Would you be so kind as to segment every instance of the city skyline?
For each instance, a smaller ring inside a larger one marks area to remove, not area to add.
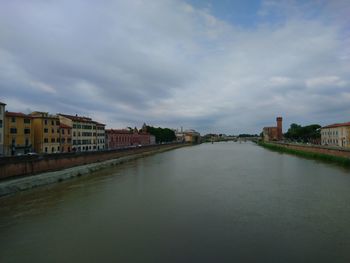
[[[155,1],[107,1],[104,5],[92,2],[74,1],[47,2],[43,1],[0,1],[0,65],[1,101],[7,104],[7,110],[27,112],[38,110],[54,113],[63,112],[87,116],[108,124],[108,128],[132,126],[138,126],[144,122],[153,126],[176,128],[183,127],[195,129],[202,133],[219,132],[230,134],[249,133],[259,133],[263,127],[273,124],[275,116],[284,116],[284,132],[293,121],[302,124],[318,123],[322,125],[348,121],[350,97],[350,19],[347,15],[350,8],[348,1],[252,1],[246,3],[235,1],[197,1],[153,0]]]

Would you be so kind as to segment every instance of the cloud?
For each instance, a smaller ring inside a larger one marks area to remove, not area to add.
[[[227,133],[258,132],[264,126],[273,123],[276,115],[283,115],[288,122],[318,122],[322,124],[345,121],[350,112],[348,95],[344,96],[349,88],[350,48],[349,39],[346,34],[347,16],[337,15],[336,11],[347,6],[345,1],[337,5],[301,4],[294,1],[263,1],[260,13],[260,23],[254,28],[232,25],[211,14],[210,8],[198,9],[184,1],[164,0],[106,1],[103,5],[92,1],[67,1],[50,2],[35,0],[31,1],[5,1],[0,10],[0,62],[1,100],[6,101],[10,110],[44,110],[91,116],[111,127],[138,126],[145,122],[161,126],[195,128],[203,132],[223,132]],[[329,18],[337,16],[334,21]]]

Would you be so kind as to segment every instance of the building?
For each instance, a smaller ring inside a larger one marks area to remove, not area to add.
[[[59,127],[60,129],[60,151],[63,152],[71,152],[72,150],[72,131],[71,133],[72,127],[62,123],[61,122]]]
[[[1,102],[0,103],[0,156],[4,155],[5,154],[4,150],[5,130],[5,108],[6,104]]]
[[[184,135],[184,139],[186,143],[188,143],[197,144],[201,142],[201,138],[200,133],[199,133],[192,129],[188,129],[190,130],[185,130]]]
[[[34,132],[34,149],[36,153],[55,153],[60,152],[60,123],[58,115],[52,115],[47,112],[33,112],[29,115],[32,117],[32,125]]]
[[[282,140],[283,136],[282,129],[282,117],[278,117],[276,118],[277,126],[275,127],[264,127],[263,130],[263,137],[264,141],[278,141]]]
[[[109,149],[115,149],[133,146],[138,146],[142,145],[143,146],[147,145],[156,144],[156,137],[147,132],[147,128],[145,124],[144,124],[142,129],[138,131],[136,126],[134,130],[128,129],[110,129],[106,130],[106,147]]]
[[[326,126],[321,128],[321,144],[324,145],[334,146],[345,147],[350,147],[350,122],[345,122],[347,123],[339,123]]]
[[[97,144],[96,142],[97,138],[96,129],[96,122],[91,119],[92,118],[75,115],[58,114],[61,123],[72,127],[72,151],[82,152],[83,151],[92,151],[97,150]]]
[[[106,134],[106,148],[109,149],[116,149],[120,148],[129,147],[132,145],[133,132],[131,130],[123,129],[107,129],[105,130]]]
[[[105,141],[106,137],[105,128],[106,125],[101,123],[96,122],[96,141],[96,150],[104,150],[105,148]]]
[[[4,154],[7,156],[21,155],[26,153],[33,152],[34,144],[34,138],[33,125],[31,116],[22,113],[10,112],[5,112],[5,127],[4,132],[5,136],[4,141]]]

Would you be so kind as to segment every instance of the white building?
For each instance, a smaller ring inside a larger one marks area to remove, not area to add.
[[[96,139],[97,141],[96,128],[96,122],[89,118],[76,115],[75,116],[63,114],[58,114],[59,118],[60,118],[60,122],[71,127],[72,127],[72,151],[83,152],[88,151],[92,151],[97,150],[97,146]]]
[[[104,150],[105,148],[105,141],[106,137],[105,130],[105,124],[100,123],[96,122],[96,134],[95,132],[96,140],[96,150]]]
[[[4,139],[5,139],[4,134],[5,128],[4,130],[5,120],[5,108],[6,104],[1,102],[0,103],[0,156],[4,155]]]
[[[341,123],[329,125],[321,128],[321,144],[324,145],[333,146],[346,147],[350,147],[350,122],[346,122],[348,123]]]

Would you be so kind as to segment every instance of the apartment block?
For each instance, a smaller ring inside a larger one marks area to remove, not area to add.
[[[347,123],[339,123],[326,126],[321,128],[321,144],[324,145],[332,146],[345,147],[350,147],[350,122],[345,122]]]
[[[104,132],[106,132],[106,148],[111,149],[116,149],[121,148],[128,147],[132,145],[133,132],[131,130],[123,129],[108,129]]]
[[[34,133],[34,146],[35,152],[40,153],[55,153],[60,152],[60,123],[58,115],[52,115],[46,112],[32,112],[30,115],[32,118]]]
[[[72,151],[80,152],[85,151],[92,151],[104,149],[105,145],[104,139],[105,141],[104,129],[105,125],[94,121],[90,118],[76,115],[58,114],[61,123],[72,127]],[[98,126],[99,130],[96,130]]]
[[[60,151],[63,152],[71,152],[72,150],[72,131],[71,133],[72,127],[62,123],[60,123]]]
[[[96,150],[104,150],[105,148],[105,142],[106,138],[105,127],[107,125],[100,123],[96,122],[96,134],[95,132],[96,138]]]
[[[5,112],[5,127],[4,134],[5,132],[4,149],[4,154],[7,156],[21,155],[33,151],[34,145],[33,146],[34,139],[34,135],[32,125],[32,120],[31,116],[22,113],[10,112]]]

